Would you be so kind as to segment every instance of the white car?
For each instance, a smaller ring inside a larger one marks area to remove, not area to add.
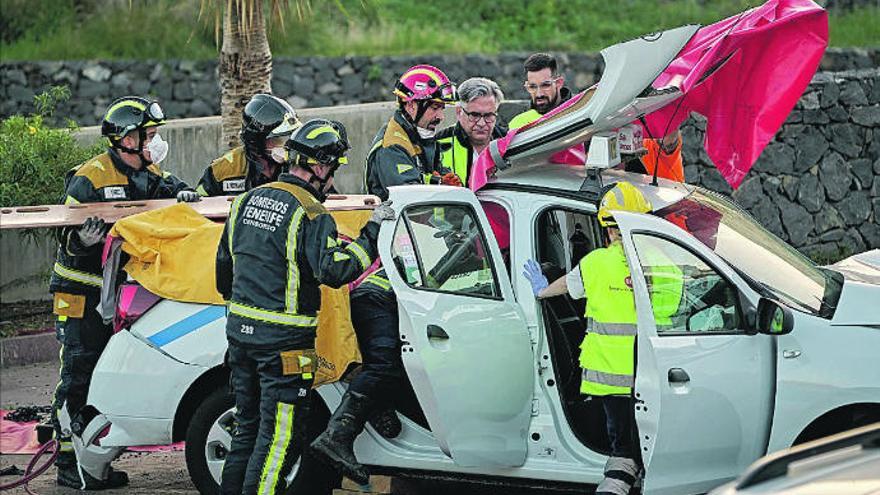
[[[585,327],[584,303],[564,296],[537,302],[520,270],[527,259],[539,260],[551,280],[574,267],[583,255],[606,242],[596,219],[595,188],[583,167],[547,163],[547,156],[580,141],[601,127],[572,116],[579,111],[606,116],[605,128],[633,120],[633,115],[601,108],[603,100],[630,110],[651,107],[671,92],[639,96],[656,74],[646,74],[640,83],[630,70],[624,97],[603,95],[601,82],[591,101],[560,118],[535,127],[515,144],[520,154],[514,165],[479,191],[441,186],[400,186],[390,192],[399,219],[382,225],[378,246],[398,301],[403,362],[416,398],[401,408],[403,431],[396,439],[385,439],[369,427],[354,444],[358,459],[385,472],[426,471],[528,484],[544,481],[575,486],[595,485],[602,479],[608,446],[602,409],[579,394],[580,373],[577,358]],[[653,204],[652,213],[616,213],[633,281],[638,317],[637,362],[634,405],[640,455],[646,467],[642,492],[652,495],[703,493],[733,478],[766,453],[880,419],[880,306],[880,264],[876,250],[826,268],[816,265],[762,227],[733,202],[696,187],[615,170],[604,173],[605,183],[626,180],[636,185]],[[122,447],[187,440],[186,455],[191,476],[201,492],[214,494],[230,439],[233,406],[227,387],[225,308],[161,300],[111,339],[94,372],[88,401],[105,416],[111,427],[92,454],[108,463]],[[644,250],[660,250],[683,273],[684,296],[670,326],[656,327],[645,277],[653,267]],[[337,383],[317,388],[329,411],[338,406],[346,384]],[[674,46],[661,47],[669,60],[684,42],[672,36]],[[437,222],[438,212],[455,223]]]
[[[804,444],[769,455],[756,462],[735,481],[713,490],[709,495],[803,495],[831,493],[838,495],[870,495],[880,493],[880,423],[863,427]]]

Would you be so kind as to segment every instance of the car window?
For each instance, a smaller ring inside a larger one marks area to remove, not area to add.
[[[392,257],[399,273],[411,287],[459,294],[501,298],[494,266],[487,248],[486,238],[480,227],[473,210],[468,205],[449,205],[413,206],[405,210],[396,227],[392,248]]]
[[[643,234],[633,234],[633,240],[649,292],[658,334],[733,332],[742,329],[738,300],[738,292],[735,287],[702,259],[680,245],[666,239]]]
[[[687,198],[655,213],[675,224],[691,234],[711,249],[751,282],[759,292],[769,291],[781,300],[802,310],[825,317],[830,317],[839,297],[842,280],[831,272],[818,267],[806,257],[765,229],[750,215],[720,195],[697,189]]]

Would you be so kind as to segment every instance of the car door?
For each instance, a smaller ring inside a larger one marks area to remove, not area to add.
[[[520,466],[525,462],[534,378],[534,362],[529,335],[521,310],[516,302],[498,245],[475,195],[469,189],[432,186],[403,186],[390,188],[390,197],[398,218],[393,222],[383,222],[379,238],[379,252],[396,296],[399,310],[403,363],[431,429],[441,449],[460,466]]]
[[[631,272],[638,316],[635,410],[641,453],[646,469],[643,493],[653,495],[703,493],[736,475],[765,453],[772,415],[774,387],[774,342],[770,336],[753,334],[746,320],[759,296],[722,260],[696,239],[664,219],[648,215],[614,213],[621,229],[624,246]]]

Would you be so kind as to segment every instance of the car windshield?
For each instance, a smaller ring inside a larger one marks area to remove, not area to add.
[[[768,291],[774,296],[787,304],[820,316],[829,317],[840,291],[840,280],[833,272],[819,267],[795,249],[765,229],[753,218],[727,199],[713,193],[697,189],[686,198],[655,213],[689,232],[714,251],[750,282],[757,291],[767,295]]]

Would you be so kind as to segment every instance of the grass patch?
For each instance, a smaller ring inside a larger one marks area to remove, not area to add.
[[[307,56],[490,53],[505,51],[591,51],[647,33],[691,23],[709,24],[750,7],[746,0],[621,0],[614,2],[595,0],[452,0],[430,3],[407,0],[373,0],[367,12],[361,6],[361,0],[340,0],[349,16],[347,18],[333,2],[313,2],[312,16],[301,22],[292,10],[285,13],[285,28],[270,26],[270,43],[276,56]],[[133,0],[130,9],[127,1],[108,0],[87,2],[68,0],[0,0],[3,60],[122,59],[211,59],[217,56],[212,15],[207,22],[198,20],[198,0]],[[864,7],[849,11],[831,12],[831,46],[880,46],[880,7]]]

